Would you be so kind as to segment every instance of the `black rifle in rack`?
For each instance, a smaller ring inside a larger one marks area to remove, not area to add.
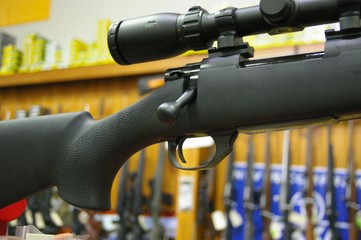
[[[150,230],[149,238],[152,240],[160,239],[164,239],[166,236],[166,230],[162,224],[160,218],[162,211],[162,206],[172,206],[173,202],[173,196],[170,194],[162,191],[163,187],[164,172],[165,164],[165,155],[166,153],[164,143],[159,144],[159,149],[158,160],[155,173],[155,177],[149,181],[149,186],[151,189],[151,198],[150,196],[151,201],[150,203],[153,226]]]
[[[208,169],[200,172],[199,179],[199,188],[197,202],[197,207],[196,224],[197,226],[193,229],[197,229],[195,239],[199,239],[210,240],[215,238],[216,233],[211,222],[210,216],[214,209],[214,201],[213,195],[214,193],[215,173],[214,169]],[[209,148],[209,155],[213,154],[214,147]]]
[[[270,224],[272,216],[272,214],[270,210],[271,202],[270,192],[271,172],[271,142],[270,133],[265,134],[265,157],[264,155],[265,161],[264,174],[262,182],[262,186],[260,196],[260,208],[264,226],[263,227],[263,231],[262,238],[265,240],[271,240],[272,238],[270,232]]]
[[[133,198],[132,194],[127,188],[127,182],[129,171],[129,163],[128,161],[123,165],[119,182],[118,193],[117,207],[116,209],[119,216],[119,221],[118,240],[122,240],[126,239],[127,234],[130,230],[129,218],[131,211],[131,205]]]
[[[196,218],[194,230],[193,239],[204,239],[204,232],[206,229],[205,220],[207,216],[208,212],[207,210],[208,208],[208,185],[208,181],[207,177],[208,173],[209,170],[201,170],[199,176],[199,188],[197,196],[197,203]]]
[[[208,169],[207,180],[207,196],[205,204],[204,215],[204,221],[203,221],[205,226],[204,239],[207,240],[211,240],[215,239],[216,235],[216,233],[211,217],[212,212],[215,210],[215,204],[214,200],[215,186],[216,181],[215,180],[215,169],[211,168],[213,169]]]
[[[243,204],[245,211],[245,220],[244,222],[245,226],[244,239],[254,239],[254,233],[255,229],[254,222],[254,213],[256,205],[255,202],[254,178],[254,148],[253,137],[251,134],[248,139],[248,146],[247,163],[246,184],[244,189]]]
[[[235,159],[235,150],[229,155],[227,167],[226,181],[224,189],[224,206],[226,214],[226,228],[223,233],[224,237],[222,237],[226,240],[231,240],[232,230],[232,224],[230,216],[230,214],[232,210],[235,206],[235,196],[233,182],[233,175]]]
[[[74,208],[72,212],[72,232],[76,235],[82,235],[85,231],[85,225],[79,220],[81,210],[77,208]]]
[[[303,196],[307,215],[306,218],[307,219],[305,228],[303,229],[304,235],[308,238],[306,239],[312,240],[314,239],[314,235],[313,233],[314,229],[312,221],[313,216],[312,215],[312,208],[315,200],[314,200],[312,192],[310,186],[313,186],[312,161],[313,163],[312,154],[313,154],[312,147],[312,128],[307,128],[306,133],[306,160],[304,178]],[[312,234],[308,234],[308,231],[312,232],[310,233]]]
[[[291,196],[290,189],[290,183],[291,179],[290,175],[291,157],[291,131],[287,129],[284,133],[283,145],[282,158],[282,173],[281,180],[280,207],[282,214],[282,218],[284,226],[283,231],[283,239],[292,239],[293,228],[292,224],[289,220],[289,214],[291,209],[290,200]]]
[[[131,224],[132,240],[140,240],[142,239],[145,232],[140,224],[139,219],[142,213],[142,206],[144,201],[143,192],[143,178],[144,174],[145,158],[145,149],[141,149],[140,153],[137,171],[135,175],[133,176],[135,177],[133,189],[134,191],[134,199],[132,207],[131,220]]]
[[[333,147],[331,139],[331,126],[328,126],[327,129],[327,177],[326,196],[325,203],[326,213],[329,224],[329,231],[331,235],[331,239],[334,240],[340,240],[336,226],[337,216],[336,204],[336,200],[334,180],[334,164]]]
[[[214,167],[232,151],[234,142],[239,132],[248,133],[285,129],[313,124],[324,124],[357,118],[361,118],[360,77],[361,49],[361,31],[360,22],[361,0],[279,0],[261,0],[259,5],[246,8],[227,8],[212,14],[198,6],[190,8],[186,14],[162,13],[116,22],[108,30],[108,45],[114,60],[120,64],[131,64],[173,57],[190,50],[208,50],[208,56],[201,61],[183,66],[175,66],[164,74],[165,84],[133,105],[101,120],[96,120],[87,112],[70,113],[0,122],[0,196],[0,208],[15,202],[46,188],[57,186],[59,194],[63,199],[74,206],[96,210],[109,210],[111,187],[118,170],[133,154],[146,147],[159,142],[168,141],[169,159],[175,167],[185,169],[203,169]],[[277,34],[302,30],[307,27],[335,22],[341,23],[338,31],[327,31],[324,51],[273,58],[253,60],[254,48],[243,41],[243,37],[262,33]],[[199,166],[187,168],[187,162],[182,153],[183,144],[187,138],[210,135],[216,144],[216,151],[213,158]],[[216,41],[218,47],[212,47]]]
[[[345,203],[348,210],[348,221],[350,225],[349,235],[349,239],[356,239],[357,237],[356,216],[357,212],[360,208],[359,204],[356,203],[355,188],[355,161],[354,156],[353,137],[354,125],[354,121],[348,121],[348,144],[347,177],[347,184],[345,198]]]
[[[158,160],[156,168],[155,177],[153,186],[153,190],[151,203],[152,227],[150,231],[150,240],[155,240],[164,239],[165,233],[165,229],[161,222],[160,223],[160,218],[162,202],[162,195],[164,170],[165,160],[165,145],[162,143],[159,144],[158,156]]]

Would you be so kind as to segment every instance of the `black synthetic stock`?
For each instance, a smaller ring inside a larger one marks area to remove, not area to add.
[[[67,147],[74,138],[84,126],[84,118],[89,117],[85,114],[73,113],[71,114],[64,114],[53,116],[46,116],[8,121],[4,121],[0,122],[0,145],[1,157],[0,180],[0,206],[3,207],[10,203],[17,201],[35,192],[53,185],[55,186],[57,165],[61,160]]]
[[[180,83],[164,86],[160,91],[128,108],[104,119],[96,121],[86,112],[54,115],[21,120],[4,121],[0,122],[0,145],[1,157],[0,180],[0,208],[43,189],[54,185],[58,187],[59,194],[63,199],[76,206],[90,209],[105,210],[110,208],[110,191],[113,180],[118,170],[129,157],[142,148],[155,142],[164,136],[165,128],[159,121],[157,129],[152,122],[156,119],[155,112],[157,107],[166,100],[175,100],[176,96],[172,99],[172,94],[181,92]]]

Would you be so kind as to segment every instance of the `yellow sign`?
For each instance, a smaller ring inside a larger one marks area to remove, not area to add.
[[[50,0],[0,0],[0,27],[2,27],[22,23],[24,23],[48,19],[50,14]]]

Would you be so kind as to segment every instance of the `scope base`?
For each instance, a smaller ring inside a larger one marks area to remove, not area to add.
[[[233,55],[239,55],[243,58],[252,58],[254,55],[254,48],[249,45],[248,42],[244,42],[239,45],[230,47],[216,48],[210,48],[208,49],[208,53],[210,58],[219,57],[221,57]]]
[[[337,31],[336,31],[332,29],[328,30],[325,31],[326,40],[343,39],[360,37],[361,35],[361,27],[357,27],[359,28],[350,28]]]

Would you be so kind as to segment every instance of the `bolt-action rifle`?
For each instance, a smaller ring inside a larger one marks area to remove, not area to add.
[[[284,225],[283,232],[283,239],[292,239],[293,226],[289,219],[289,215],[292,207],[290,203],[291,197],[290,187],[291,183],[290,169],[291,165],[291,134],[290,129],[284,132],[282,159],[282,172],[281,181],[280,204],[280,208],[282,212],[282,220]]]
[[[270,229],[270,225],[272,217],[272,213],[270,211],[271,200],[270,191],[271,185],[270,187],[271,175],[271,138],[270,133],[267,133],[265,137],[265,164],[261,190],[260,197],[260,208],[263,221],[264,224],[263,229],[263,239],[268,240],[272,239],[271,236]]]
[[[305,216],[307,220],[303,230],[304,234],[305,235],[307,239],[312,240],[314,239],[314,227],[312,221],[313,216],[312,215],[312,210],[314,202],[315,201],[312,194],[313,179],[312,178],[312,165],[313,161],[312,154],[313,154],[312,147],[312,130],[313,129],[309,128],[306,131],[306,150],[305,169],[304,178],[303,195],[306,212],[306,216]]]
[[[151,211],[153,226],[152,224],[152,229],[150,231],[150,240],[164,239],[165,232],[165,228],[164,227],[160,221],[162,201],[162,193],[163,180],[165,161],[165,149],[164,144],[159,144],[158,162],[157,165],[155,175],[153,190],[151,205]]]
[[[203,169],[215,166],[230,153],[238,132],[255,132],[276,130],[319,123],[333,122],[360,117],[361,109],[360,89],[361,57],[360,0],[277,0],[261,0],[259,6],[244,8],[227,8],[212,14],[199,7],[192,7],[186,14],[164,13],[121,21],[112,25],[108,35],[108,46],[113,57],[119,64],[131,64],[176,56],[190,49],[197,50],[208,49],[209,56],[202,61],[170,69],[164,75],[165,85],[133,105],[101,120],[94,120],[90,114],[85,112],[59,114],[28,119],[5,121],[0,122],[0,208],[50,186],[57,186],[60,196],[69,203],[82,208],[102,210],[109,209],[111,185],[117,172],[129,157],[141,149],[158,142],[167,141],[170,161],[178,168],[186,168],[182,147],[186,138],[208,135],[212,137],[216,145],[215,155],[207,162],[191,169]],[[325,51],[270,59],[252,60],[254,49],[243,41],[241,37],[263,33],[276,34],[302,30],[306,27],[334,22],[340,22],[340,31],[326,31]],[[211,47],[216,40],[217,48]],[[177,152],[181,161],[177,161]]]
[[[119,182],[118,194],[117,209],[116,209],[119,216],[119,221],[118,240],[125,239],[126,239],[127,234],[130,230],[129,217],[131,213],[131,203],[133,199],[130,199],[129,193],[130,195],[130,193],[127,189],[127,181],[129,172],[128,168],[129,164],[127,161],[123,166]]]
[[[117,212],[119,216],[119,222],[118,239],[126,239],[130,234],[132,239],[142,239],[144,232],[139,222],[139,217],[142,212],[143,194],[142,189],[143,175],[143,171],[145,163],[145,149],[142,149],[139,154],[139,161],[136,173],[130,174],[129,171],[128,161],[124,164],[119,182],[118,198],[117,207]]]
[[[139,222],[139,218],[142,213],[142,206],[144,198],[143,197],[143,186],[142,188],[144,172],[145,160],[145,148],[140,151],[139,163],[138,164],[137,171],[135,175],[134,186],[131,187],[134,192],[134,197],[132,205],[132,213],[130,217],[131,224],[132,238],[132,239],[137,240],[141,240],[143,235],[144,235],[144,231],[142,227]]]
[[[254,149],[253,136],[251,135],[248,140],[248,148],[247,165],[246,184],[244,190],[244,197],[243,201],[245,213],[245,228],[244,239],[254,239],[254,233],[255,229],[254,222],[254,213],[256,206],[255,200],[254,179]]]
[[[199,189],[198,193],[197,204],[196,227],[197,231],[195,231],[195,239],[213,240],[215,238],[216,232],[213,225],[211,221],[211,214],[214,210],[214,197],[215,173],[215,169],[208,169],[200,172],[199,183]],[[209,155],[213,153],[213,146],[207,150],[211,153]]]
[[[354,155],[353,140],[354,122],[349,120],[348,125],[348,146],[347,175],[347,184],[345,198],[345,204],[348,209],[348,220],[350,224],[349,233],[349,238],[351,239],[355,239],[357,238],[356,215],[360,207],[356,202],[355,189],[355,162]]]
[[[336,201],[336,197],[334,179],[334,159],[333,146],[331,140],[331,128],[329,125],[327,128],[327,184],[326,191],[325,208],[327,217],[329,224],[329,230],[330,236],[332,240],[336,240],[340,239],[338,235],[338,231],[336,227],[337,218]]]
[[[232,238],[232,227],[233,229],[231,218],[231,211],[235,209],[237,203],[235,201],[235,190],[233,184],[233,176],[235,160],[235,151],[232,151],[229,155],[227,166],[226,177],[226,181],[224,189],[224,204],[226,219],[226,228],[225,228],[223,233],[222,238],[226,240],[231,240]]]

